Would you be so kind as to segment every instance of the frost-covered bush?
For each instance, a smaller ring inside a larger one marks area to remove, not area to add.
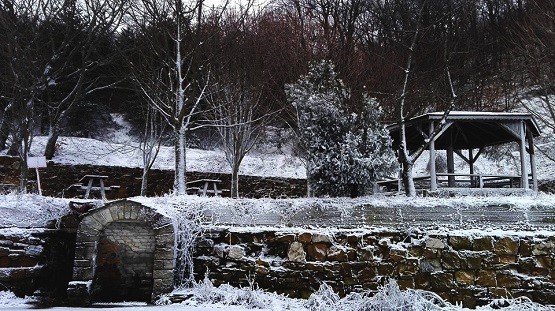
[[[173,295],[187,297],[182,303],[187,305],[204,306],[208,305],[239,306],[249,309],[280,310],[311,311],[438,311],[457,311],[470,310],[460,306],[450,304],[434,293],[421,290],[401,290],[394,280],[390,280],[375,293],[368,292],[360,293],[352,293],[341,299],[328,284],[322,284],[318,290],[310,296],[308,300],[294,299],[273,293],[264,292],[256,287],[252,281],[248,287],[237,288],[224,284],[216,288],[206,275],[204,281],[197,283],[193,283],[191,287],[177,290]],[[513,299],[501,299],[493,301],[489,306],[479,307],[475,310],[482,311],[500,310],[507,311],[543,311],[554,310],[554,308],[535,303],[524,297]],[[171,303],[170,296],[163,296],[156,304],[166,304]]]
[[[351,111],[355,104],[350,91],[337,76],[333,64],[327,60],[310,66],[309,73],[301,78],[295,83],[286,86],[288,101],[296,108],[299,136],[306,153],[307,177],[312,194],[318,196],[358,196],[369,193],[372,188],[372,182],[390,173],[394,157],[390,148],[390,137],[384,126],[379,122],[383,112],[375,99],[364,96],[358,105],[362,107],[358,114]]]

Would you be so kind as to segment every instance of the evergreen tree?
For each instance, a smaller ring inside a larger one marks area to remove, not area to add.
[[[308,75],[301,77],[296,83],[286,86],[288,101],[296,108],[297,114],[299,137],[306,153],[308,187],[314,196],[357,196],[369,193],[372,188],[372,182],[385,174],[389,173],[393,165],[392,161],[394,157],[390,148],[390,138],[384,127],[379,122],[382,112],[376,101],[365,96],[361,114],[348,113],[348,109],[351,98],[350,91],[337,76],[332,63],[327,60],[310,66]]]

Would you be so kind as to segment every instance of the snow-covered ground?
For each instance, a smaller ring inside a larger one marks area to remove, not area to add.
[[[118,126],[108,136],[100,140],[87,138],[71,137],[59,137],[57,144],[57,151],[52,161],[63,164],[77,164],[104,165],[128,167],[143,167],[142,156],[137,138],[132,135],[131,125],[118,114],[112,114],[113,120]],[[306,174],[303,163],[299,158],[283,153],[270,153],[254,152],[244,157],[239,174],[255,176],[267,176],[293,178],[305,178]],[[186,153],[187,171],[222,173],[231,173],[230,169],[223,152],[218,150],[205,150],[188,148]],[[153,167],[155,169],[174,169],[174,147],[162,146]],[[36,136],[33,140],[31,151],[31,155],[42,155],[47,141],[47,136]]]
[[[74,164],[105,165],[129,167],[142,167],[142,155],[136,138],[131,135],[131,127],[120,115],[114,114],[113,119],[119,126],[113,130],[109,138],[101,140],[75,137],[60,137],[57,144],[57,150],[53,161],[62,164]],[[294,178],[306,178],[306,171],[302,160],[292,155],[281,152],[266,153],[258,152],[253,152],[244,157],[239,173],[243,175]],[[187,170],[191,171],[221,173],[230,173],[230,169],[221,150],[205,150],[190,148],[187,151]],[[500,160],[481,156],[475,164],[475,173],[512,175],[519,174],[520,161],[518,152],[515,147],[512,157],[506,157]],[[555,171],[555,161],[551,160],[541,152],[537,152],[538,179],[543,180],[551,180]],[[174,147],[162,146],[154,165],[153,169],[174,169]],[[426,150],[415,163],[414,176],[429,175],[427,169],[429,156]],[[42,154],[47,140],[47,136],[35,136],[31,150],[31,155],[38,155]],[[548,130],[544,130],[542,139],[538,143],[542,150],[554,150],[555,142]],[[455,170],[461,172],[468,172],[468,166],[460,157],[455,157]],[[440,150],[439,155],[445,153]]]
[[[326,311],[364,311],[371,310],[394,311],[398,310],[407,311],[465,311],[470,309],[448,303],[434,293],[420,290],[400,290],[397,284],[391,280],[375,293],[353,293],[341,299],[329,286],[324,284],[306,300],[289,298],[279,295],[262,291],[254,287],[248,288],[236,288],[226,285],[214,287],[210,281],[206,280],[186,289],[177,290],[171,295],[179,295],[189,298],[182,303],[166,304],[168,300],[163,297],[154,306],[137,303],[126,303],[96,304],[87,308],[79,308],[79,310],[88,311],[98,310],[104,308],[115,311],[140,310],[163,311],[214,311],[223,310],[230,311],[263,310]],[[477,311],[488,311],[501,309],[507,311],[540,311],[555,310],[553,306],[543,306],[532,302],[525,298],[517,299],[503,299],[494,301],[489,305],[476,308]],[[19,298],[8,292],[0,292],[0,308],[8,310],[21,310],[32,309],[29,299]],[[75,308],[61,307],[55,307],[50,310],[75,310]]]

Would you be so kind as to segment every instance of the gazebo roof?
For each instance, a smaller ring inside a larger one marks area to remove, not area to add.
[[[525,113],[470,112],[462,111],[451,111],[446,120],[447,123],[453,122],[435,141],[435,149],[446,149],[450,146],[457,150],[473,148],[480,148],[515,141],[519,134],[518,132],[521,122],[525,122],[527,131],[533,136],[539,136],[540,132],[537,124],[531,114]],[[415,117],[406,121],[407,150],[415,150],[425,143],[431,122],[435,122],[435,127],[437,127],[444,114],[443,112],[434,112]],[[394,145],[399,145],[401,124],[397,123],[387,127],[393,140]]]

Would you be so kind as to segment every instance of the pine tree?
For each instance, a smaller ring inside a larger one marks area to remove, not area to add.
[[[306,159],[308,186],[314,196],[357,196],[369,193],[372,188],[372,182],[391,171],[393,157],[390,147],[390,138],[384,126],[379,123],[382,111],[376,101],[364,96],[364,107],[361,114],[348,113],[348,104],[350,100],[350,91],[337,76],[332,63],[327,60],[310,66],[309,72],[306,76],[302,76],[295,84],[287,85],[286,90],[289,102],[296,108],[297,113],[299,137],[306,152]]]

